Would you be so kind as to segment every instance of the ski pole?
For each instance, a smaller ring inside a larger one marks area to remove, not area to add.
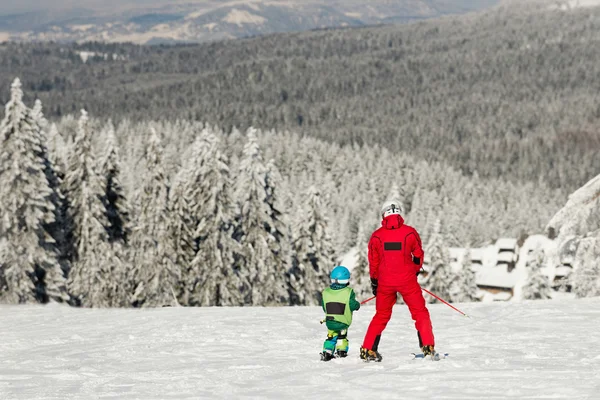
[[[468,315],[458,309],[447,302],[441,298],[437,296],[429,291],[423,288],[421,289],[438,300],[439,300],[450,307],[464,316],[470,318]]]
[[[376,298],[376,296],[374,296],[372,297],[367,299],[359,303],[362,305]]]

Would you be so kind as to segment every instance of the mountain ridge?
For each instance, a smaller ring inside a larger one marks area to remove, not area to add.
[[[140,6],[127,9],[126,4],[111,12],[88,8],[93,2],[74,9],[64,10],[37,10],[0,16],[0,31],[6,39],[17,41],[41,41],[74,42],[99,41],[104,42],[130,42],[138,44],[179,43],[201,42],[257,36],[265,34],[301,31],[328,28],[367,26],[411,21],[481,10],[496,5],[500,0],[485,0],[481,1],[463,0],[458,3],[445,0],[375,0],[366,4],[357,0],[345,1],[332,0],[325,4],[316,0],[301,1],[291,0],[259,0],[241,1],[229,0],[224,2],[210,1],[196,1],[166,6],[156,3],[152,6]]]

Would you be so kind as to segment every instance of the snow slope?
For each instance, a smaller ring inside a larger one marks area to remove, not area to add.
[[[362,336],[374,311],[372,306],[365,307],[355,314],[355,323],[349,333],[351,345],[350,358],[324,363],[319,361],[318,355],[326,329],[318,323],[323,313],[317,308],[168,308],[149,310],[101,310],[75,309],[57,305],[43,306],[0,306],[0,399],[119,399],[296,398],[395,399],[442,398],[447,399],[550,398],[591,399],[600,396],[600,336],[595,334],[600,323],[600,299],[595,299],[458,305],[474,317],[468,320],[443,305],[430,306],[439,349],[450,353],[449,358],[439,362],[411,360],[408,354],[416,349],[416,336],[406,308],[398,305],[379,346],[385,358],[382,363],[362,363],[357,356]],[[338,382],[342,379],[347,383],[341,387]]]

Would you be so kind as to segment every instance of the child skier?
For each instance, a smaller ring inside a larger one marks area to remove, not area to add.
[[[321,361],[330,361],[334,356],[334,352],[339,357],[346,357],[348,352],[348,344],[347,335],[348,329],[352,322],[352,313],[360,308],[360,303],[356,300],[354,291],[349,286],[350,272],[346,267],[340,266],[336,266],[332,271],[330,275],[331,285],[322,292],[322,307],[326,314],[325,322],[328,330],[328,334],[323,346],[323,351],[321,354]]]

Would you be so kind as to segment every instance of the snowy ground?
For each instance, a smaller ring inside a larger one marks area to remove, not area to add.
[[[374,307],[365,307],[355,314],[355,323],[350,331],[351,355],[346,359],[323,363],[318,357],[325,330],[318,322],[322,315],[318,308],[243,308],[233,309],[167,308],[152,310],[83,310],[54,305],[43,307],[0,307],[0,399],[96,399],[270,398],[411,399],[421,398],[452,399],[545,398],[600,399],[600,299],[510,303],[468,304],[458,305],[474,317],[468,320],[443,305],[430,306],[439,350],[451,353],[448,359],[439,362],[411,360],[408,354],[416,350],[416,337],[406,309],[399,305],[381,341],[382,363],[363,363],[358,358],[358,350]]]

